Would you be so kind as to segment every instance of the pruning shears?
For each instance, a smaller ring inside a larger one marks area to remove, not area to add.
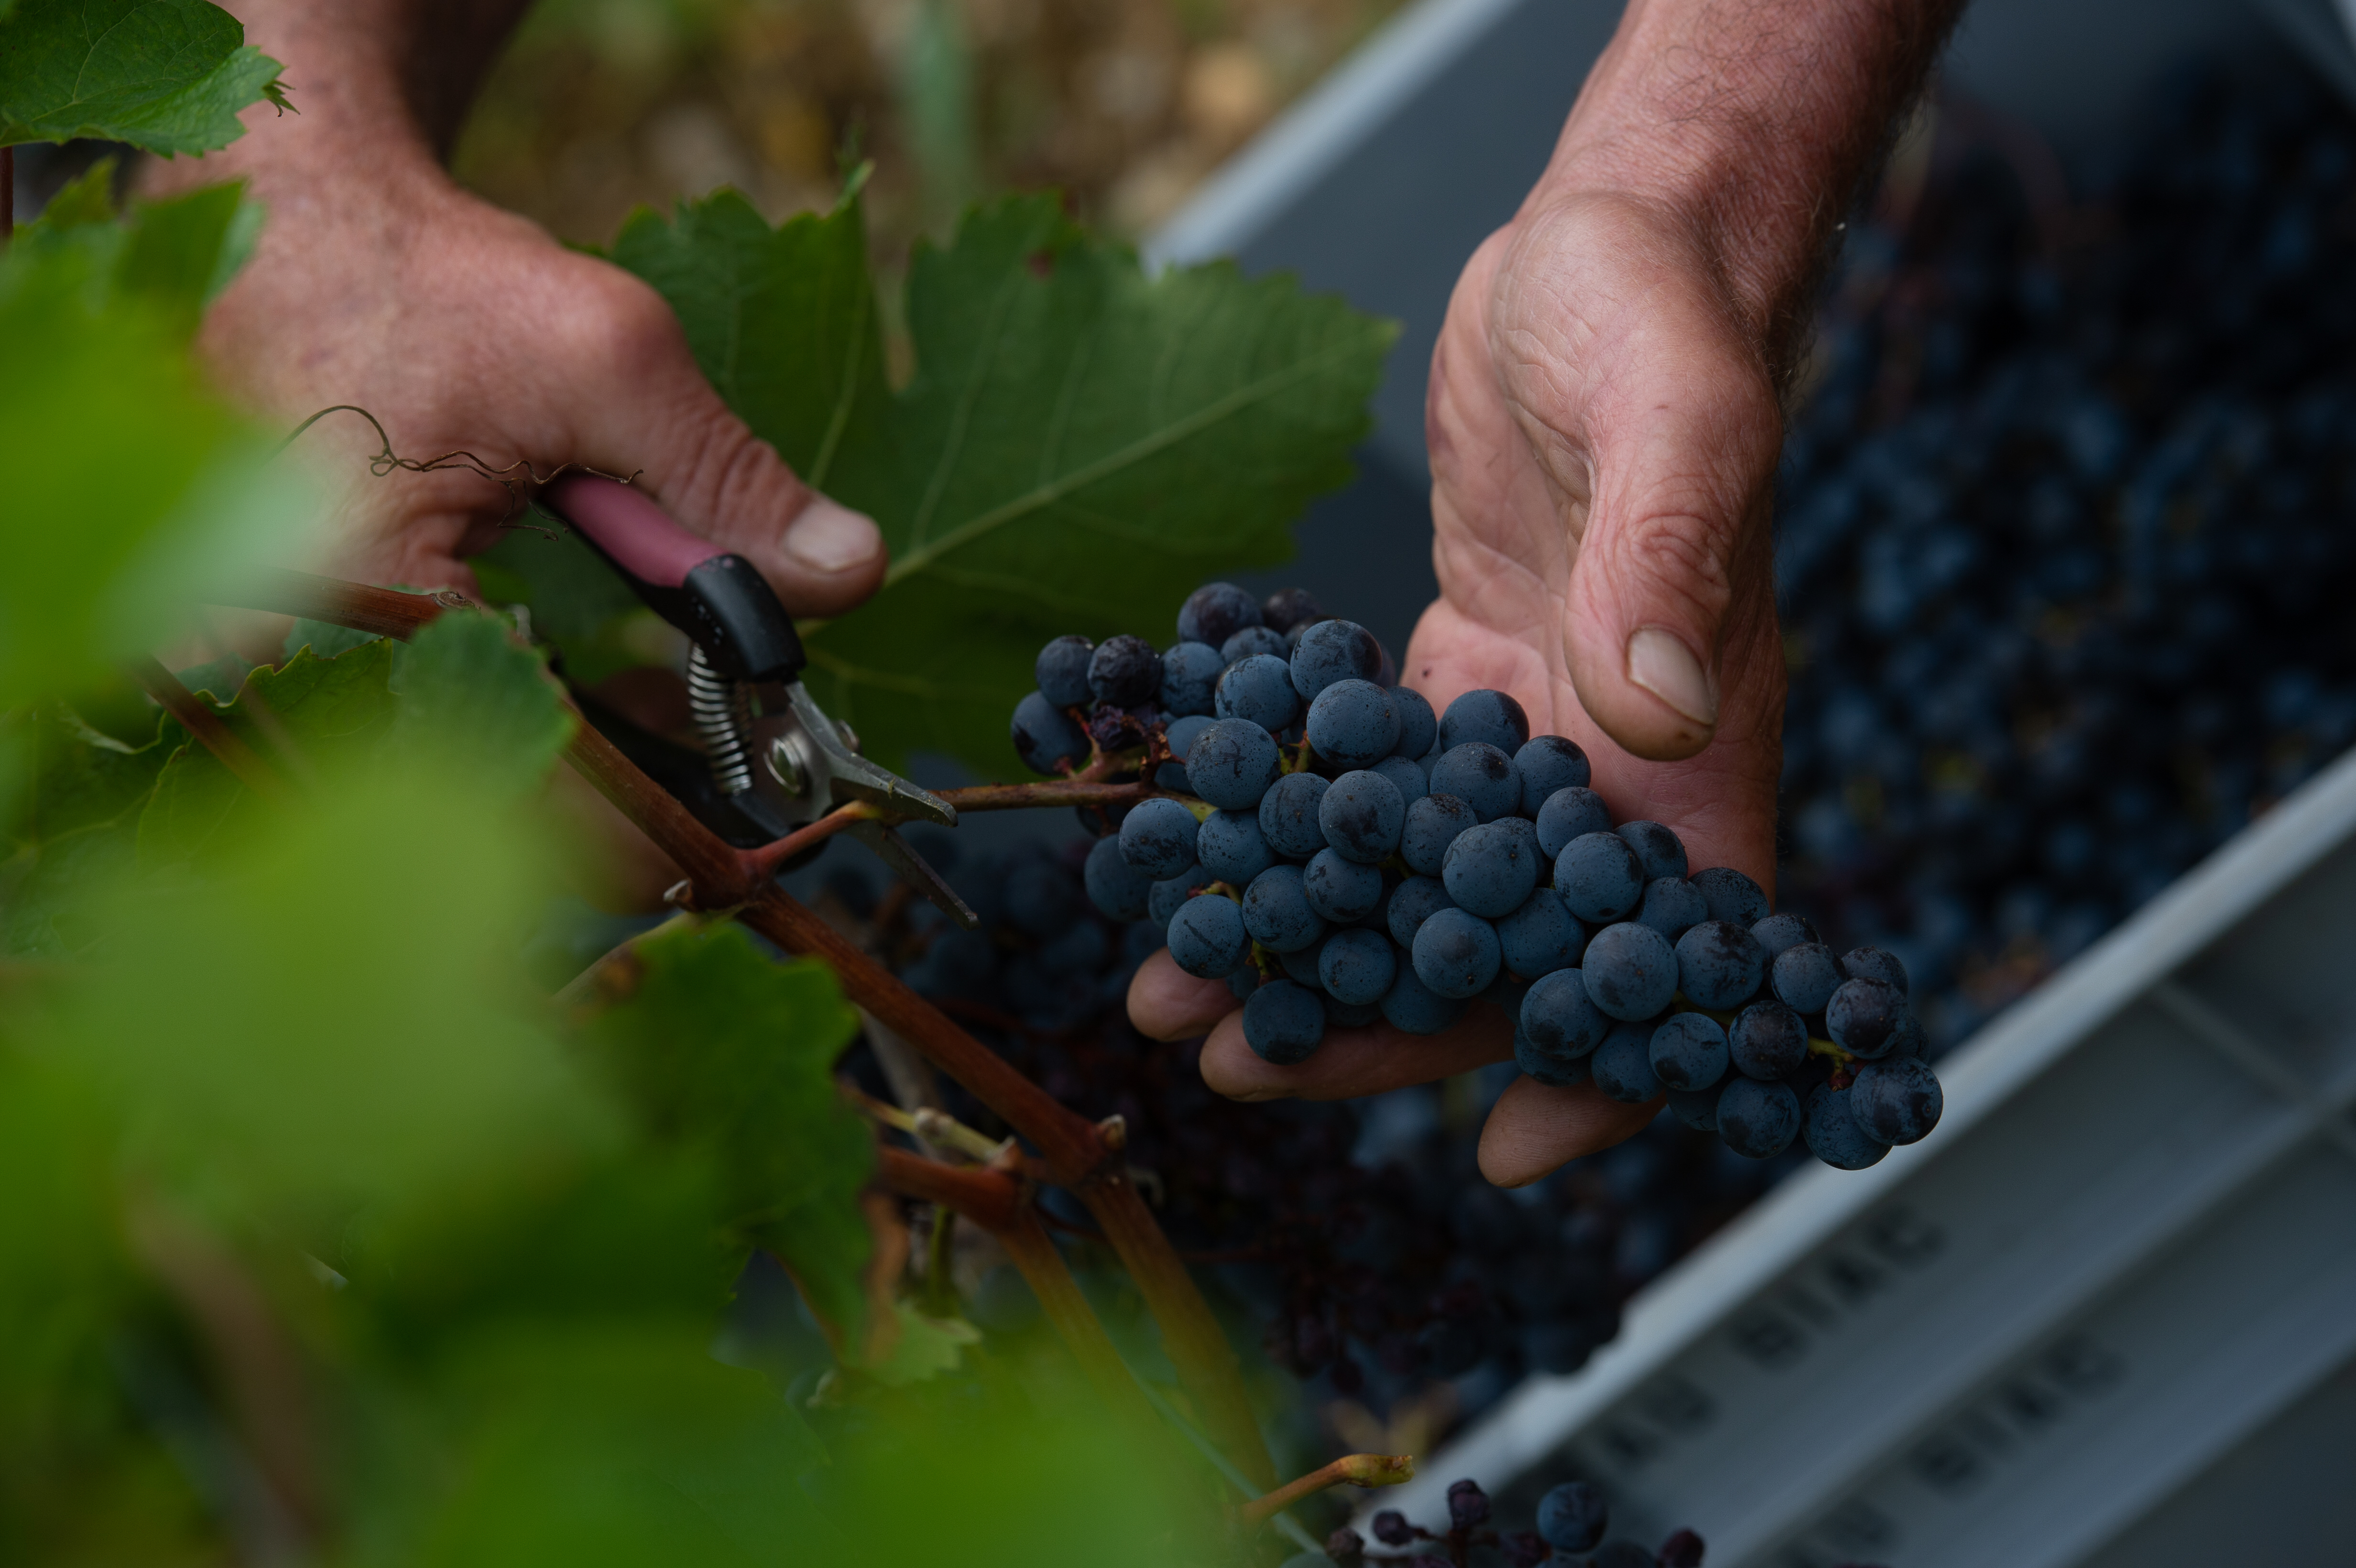
[[[548,485],[537,499],[618,572],[643,602],[691,641],[686,675],[691,714],[705,748],[700,757],[647,732],[590,699],[582,703],[590,720],[722,837],[746,848],[775,841],[844,805],[864,801],[898,821],[919,820],[954,827],[958,813],[937,795],[862,756],[851,728],[827,716],[801,681],[808,658],[791,617],[754,565],[678,526],[641,489],[604,476],[573,474]],[[848,830],[935,903],[968,928],[979,923],[971,911],[887,820],[865,820]]]

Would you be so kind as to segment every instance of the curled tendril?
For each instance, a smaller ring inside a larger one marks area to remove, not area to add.
[[[499,485],[509,496],[509,508],[499,521],[499,527],[526,528],[552,539],[560,537],[558,531],[512,520],[530,505],[534,493],[569,473],[584,473],[626,484],[635,484],[642,469],[625,475],[611,474],[584,464],[569,462],[557,465],[543,475],[526,458],[496,468],[474,453],[461,449],[423,460],[399,456],[382,422],[370,411],[357,405],[333,405],[313,413],[294,429],[274,450],[273,456],[281,454],[322,419],[337,412],[353,412],[369,421],[380,438],[382,449],[367,459],[371,475],[380,478],[399,471],[421,474],[444,470],[466,470]]]

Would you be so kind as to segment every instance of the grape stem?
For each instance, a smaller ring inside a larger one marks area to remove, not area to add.
[[[1339,1484],[1372,1488],[1399,1485],[1414,1477],[1416,1463],[1412,1455],[1355,1454],[1338,1458],[1323,1467],[1237,1507],[1237,1517],[1248,1523],[1263,1520],[1298,1499]]]

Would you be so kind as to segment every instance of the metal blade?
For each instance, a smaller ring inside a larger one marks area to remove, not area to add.
[[[848,830],[867,845],[884,863],[966,930],[978,929],[979,918],[929,864],[893,827],[876,821],[862,821]]]
[[[856,799],[877,805],[900,816],[926,820],[946,827],[956,826],[956,809],[928,791],[862,757],[843,741],[840,730],[818,706],[802,684],[797,681],[787,688],[793,710],[804,731],[823,754],[830,797],[836,805]]]

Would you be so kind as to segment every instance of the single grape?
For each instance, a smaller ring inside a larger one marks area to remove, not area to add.
[[[1248,962],[1226,977],[1228,987],[1238,1001],[1247,1000],[1263,981],[1263,977],[1254,965]]]
[[[1327,847],[1324,834],[1317,817],[1320,805],[1331,784],[1317,774],[1302,773],[1282,775],[1260,801],[1258,814],[1259,828],[1269,848],[1278,855],[1303,861]]]
[[[1300,716],[1300,700],[1291,685],[1286,665],[1279,658],[1261,653],[1227,666],[1216,683],[1214,702],[1218,717],[1248,720],[1270,731],[1282,731]]]
[[[1245,924],[1251,936],[1274,953],[1281,954],[1309,947],[1325,933],[1325,923],[1308,903],[1301,867],[1280,863],[1256,878],[1245,891],[1242,909]]]
[[[1633,847],[1644,868],[1644,878],[1648,881],[1662,877],[1686,877],[1688,869],[1686,849],[1676,834],[1664,824],[1644,820],[1633,820],[1620,825],[1615,831]]]
[[[1034,663],[1034,677],[1039,691],[1057,709],[1088,706],[1094,699],[1088,680],[1089,663],[1096,647],[1087,637],[1075,635],[1057,637],[1043,647]]]
[[[1398,1510],[1387,1509],[1376,1512],[1369,1526],[1377,1540],[1387,1545],[1401,1547],[1410,1544],[1416,1538],[1415,1530]]]
[[[1332,938],[1329,934],[1321,937],[1308,947],[1278,955],[1279,965],[1290,979],[1312,990],[1323,990],[1318,976],[1318,957],[1323,947]]]
[[[1657,1554],[1657,1568],[1702,1568],[1706,1543],[1697,1533],[1689,1529],[1680,1529],[1673,1533],[1664,1543]]]
[[[1290,648],[1283,636],[1265,627],[1248,627],[1237,631],[1220,645],[1218,650],[1224,661],[1230,666],[1249,658],[1259,656],[1274,657],[1289,663]]]
[[[1708,918],[1750,927],[1767,918],[1771,908],[1764,891],[1748,876],[1733,868],[1717,867],[1692,872],[1689,880],[1702,892],[1708,909]]]
[[[1505,750],[1474,741],[1443,751],[1430,771],[1430,787],[1432,795],[1451,795],[1470,805],[1480,822],[1488,823],[1515,814],[1520,803],[1521,784],[1511,757]]]
[[[1323,1038],[1326,1018],[1319,994],[1290,980],[1277,980],[1258,987],[1245,1004],[1243,1027],[1248,1044],[1263,1059],[1278,1065],[1296,1064],[1312,1055]]]
[[[1206,872],[1239,889],[1277,862],[1275,854],[1267,842],[1260,827],[1258,812],[1217,811],[1203,822],[1197,837],[1196,853]]]
[[[1644,885],[1643,869],[1634,849],[1620,836],[1607,832],[1591,832],[1574,838],[1561,850],[1555,861],[1554,886],[1575,914],[1590,923],[1601,924],[1622,920],[1641,906]]]
[[[1160,788],[1188,793],[1188,783],[1184,769],[1184,762],[1193,741],[1212,724],[1212,720],[1196,714],[1176,718],[1165,727],[1165,741],[1175,761],[1160,764],[1156,772],[1156,783]]]
[[[1830,947],[1818,942],[1794,944],[1773,957],[1771,973],[1772,987],[1776,997],[1795,1012],[1804,1016],[1822,1014],[1833,993],[1845,981],[1840,964]]]
[[[1604,1535],[1610,1514],[1601,1490],[1585,1482],[1572,1481],[1551,1488],[1539,1500],[1535,1523],[1538,1534],[1558,1552],[1578,1553],[1590,1552]]]
[[[1552,888],[1538,888],[1516,911],[1495,922],[1504,965],[1507,971],[1532,980],[1578,965],[1585,945],[1584,930]]]
[[[1250,940],[1236,901],[1221,895],[1205,895],[1188,899],[1173,913],[1167,927],[1167,942],[1173,961],[1185,973],[1203,978],[1223,978],[1234,973],[1248,956]]]
[[[1280,634],[1288,633],[1295,627],[1323,618],[1325,613],[1316,599],[1307,590],[1289,587],[1269,594],[1262,603],[1261,617],[1264,624]]]
[[[1389,781],[1398,790],[1402,799],[1409,805],[1429,795],[1428,772],[1420,762],[1403,756],[1394,755],[1376,762],[1370,770]]]
[[[1609,1033],[1615,1021],[1594,1006],[1580,970],[1568,968],[1539,977],[1526,994],[1518,1016],[1520,1029],[1550,1057],[1566,1060],[1585,1056],[1598,1047]]]
[[[1476,689],[1463,693],[1451,702],[1440,720],[1439,742],[1443,752],[1467,743],[1479,742],[1493,746],[1510,758],[1528,741],[1530,734],[1527,717],[1518,701],[1506,693],[1491,689]]]
[[[1578,744],[1561,736],[1541,735],[1531,738],[1514,753],[1515,765],[1522,782],[1521,814],[1535,819],[1549,798],[1562,788],[1588,786],[1592,773],[1588,757]]]
[[[1303,875],[1303,888],[1311,907],[1325,919],[1337,924],[1349,925],[1365,918],[1381,901],[1385,880],[1378,866],[1346,859],[1330,848],[1319,851],[1307,864]]]
[[[1329,1027],[1348,1028],[1361,1028],[1370,1025],[1383,1016],[1379,1004],[1345,1003],[1333,997],[1329,991],[1323,999]]]
[[[1785,1083],[1740,1075],[1730,1079],[1719,1091],[1715,1115],[1717,1131],[1727,1147],[1740,1156],[1763,1160],[1783,1153],[1798,1135],[1802,1122],[1801,1103],[1792,1088]]]
[[[1091,846],[1084,868],[1083,883],[1091,901],[1107,916],[1117,921],[1132,922],[1145,918],[1153,880],[1148,874],[1128,865],[1120,855],[1118,838],[1107,836]]]
[[[1610,833],[1612,826],[1610,813],[1599,793],[1582,786],[1569,786],[1554,791],[1537,812],[1536,818],[1541,849],[1551,858],[1558,858],[1572,840],[1591,833]]]
[[[1435,750],[1438,734],[1438,720],[1428,699],[1412,688],[1394,685],[1389,690],[1401,724],[1395,749],[1398,755],[1419,760]]]
[[[1854,1118],[1847,1093],[1835,1090],[1828,1084],[1819,1084],[1807,1095],[1803,1121],[1803,1136],[1810,1152],[1824,1163],[1843,1169],[1862,1169],[1878,1162],[1889,1152],[1889,1146],[1874,1139]]]
[[[1678,988],[1695,1004],[1705,1008],[1730,1009],[1743,1006],[1758,996],[1766,978],[1767,955],[1756,938],[1744,927],[1719,922],[1705,922],[1686,932],[1676,943]]]
[[[1515,1031],[1515,1061],[1518,1071],[1543,1084],[1554,1087],[1570,1087],[1591,1080],[1591,1064],[1588,1054],[1566,1055],[1543,1046],[1519,1026]]]
[[[1665,1091],[1669,1110],[1681,1124],[1697,1131],[1716,1131],[1716,1105],[1719,1091],[1714,1086],[1708,1090],[1690,1091],[1668,1088]]]
[[[1177,614],[1177,632],[1182,640],[1217,645],[1240,628],[1262,624],[1263,613],[1259,602],[1246,590],[1227,582],[1213,582],[1197,589],[1187,598]]]
[[[1290,658],[1291,680],[1302,702],[1311,702],[1331,684],[1348,678],[1373,680],[1380,671],[1383,655],[1374,636],[1356,623],[1335,619],[1317,622],[1300,633]]]
[[[1185,768],[1194,794],[1215,807],[1238,811],[1255,809],[1280,776],[1280,760],[1276,742],[1262,727],[1243,720],[1222,720],[1196,737],[1189,752]]]
[[[1796,944],[1818,942],[1819,938],[1815,927],[1804,916],[1791,912],[1770,915],[1751,925],[1752,933],[1772,958]]]
[[[1189,807],[1170,797],[1155,797],[1138,804],[1123,819],[1118,837],[1120,856],[1129,865],[1156,880],[1174,876],[1195,862],[1199,823]]]
[[[1441,909],[1454,907],[1441,881],[1435,878],[1417,875],[1400,883],[1390,898],[1387,928],[1395,942],[1402,948],[1411,948],[1415,933],[1426,918]]]
[[[1155,880],[1149,894],[1147,918],[1151,923],[1165,927],[1178,907],[1211,880],[1198,862],[1191,864],[1175,877]]]
[[[1424,877],[1440,878],[1444,870],[1446,851],[1457,836],[1477,825],[1479,820],[1471,807],[1457,796],[1436,793],[1408,804],[1402,828],[1400,855],[1409,869]]]
[[[1398,952],[1387,936],[1376,931],[1354,930],[1337,933],[1324,943],[1318,960],[1318,976],[1325,990],[1339,1000],[1363,1006],[1377,1006],[1396,977]]]
[[[1936,1125],[1944,1108],[1944,1092],[1931,1066],[1912,1057],[1870,1061],[1858,1071],[1849,1093],[1853,1118],[1868,1135],[1881,1144],[1901,1145],[1918,1142]]]
[[[1470,1479],[1462,1479],[1451,1484],[1446,1493],[1451,1529],[1466,1532],[1474,1530],[1490,1520],[1491,1501],[1477,1483]]]
[[[1845,977],[1879,980],[1892,987],[1903,997],[1910,993],[1909,977],[1902,963],[1895,955],[1884,949],[1872,946],[1860,946],[1843,955],[1840,962]]]
[[[1650,1062],[1649,1040],[1655,1026],[1650,1019],[1618,1023],[1591,1056],[1592,1081],[1608,1097],[1627,1104],[1644,1104],[1665,1092]]]
[[[1486,988],[1498,976],[1503,963],[1495,930],[1490,923],[1460,909],[1447,909],[1434,912],[1418,928],[1411,949],[1414,970],[1424,984],[1437,995],[1453,999],[1470,998]]]
[[[1804,1020],[1787,1006],[1776,1000],[1762,1000],[1740,1010],[1728,1032],[1730,1061],[1735,1069],[1749,1077],[1763,1081],[1782,1080],[1799,1071],[1807,1062],[1808,1037]]]
[[[1394,1027],[1408,1034],[1436,1035],[1454,1024],[1462,1015],[1466,1003],[1445,997],[1433,991],[1417,976],[1413,963],[1399,964],[1392,986],[1381,1000],[1382,1016]]]
[[[1345,773],[1333,782],[1317,805],[1318,821],[1326,843],[1344,858],[1375,865],[1390,857],[1399,847],[1407,805],[1395,786],[1377,773],[1362,770]]]
[[[1087,670],[1087,683],[1096,700],[1127,709],[1149,703],[1158,693],[1163,677],[1161,655],[1144,639],[1123,634],[1108,639],[1092,652]]]
[[[1835,1045],[1858,1058],[1872,1059],[1885,1055],[1899,1038],[1901,1021],[1907,1014],[1905,995],[1889,983],[1873,979],[1851,979],[1837,987],[1824,1010],[1826,1031]]]
[[[1442,880],[1456,905],[1485,919],[1499,919],[1521,907],[1538,882],[1540,863],[1534,826],[1525,818],[1508,817],[1473,827],[1452,840],[1443,859]]]
[[[1599,1008],[1614,1019],[1631,1022],[1652,1018],[1667,1008],[1676,991],[1679,968],[1676,949],[1655,930],[1630,922],[1607,926],[1590,940],[1582,958],[1581,972],[1590,996]]]
[[[1326,687],[1309,706],[1305,721],[1307,740],[1315,754],[1345,768],[1371,768],[1391,753],[1398,734],[1398,714],[1387,689],[1366,681],[1347,678]]]
[[[1181,642],[1162,654],[1162,673],[1159,697],[1160,707],[1172,713],[1182,716],[1208,716],[1214,713],[1215,688],[1226,664],[1215,647],[1199,643]]]
[[[1682,1011],[1672,1015],[1655,1029],[1649,1043],[1650,1061],[1656,1076],[1670,1089],[1694,1093],[1714,1088],[1725,1078],[1730,1065],[1726,1032],[1705,1013]]]
[[[1686,879],[1659,878],[1647,884],[1635,921],[1659,932],[1674,943],[1688,930],[1709,918],[1707,902],[1700,891]]]
[[[1039,773],[1052,775],[1086,763],[1091,752],[1091,744],[1085,731],[1044,695],[1035,691],[1023,698],[1015,709],[1010,731],[1014,749],[1026,766]]]
[[[1882,1060],[1922,1057],[1928,1043],[1922,1027],[1915,1015],[1910,1010],[1901,1018],[1891,1042]]]

